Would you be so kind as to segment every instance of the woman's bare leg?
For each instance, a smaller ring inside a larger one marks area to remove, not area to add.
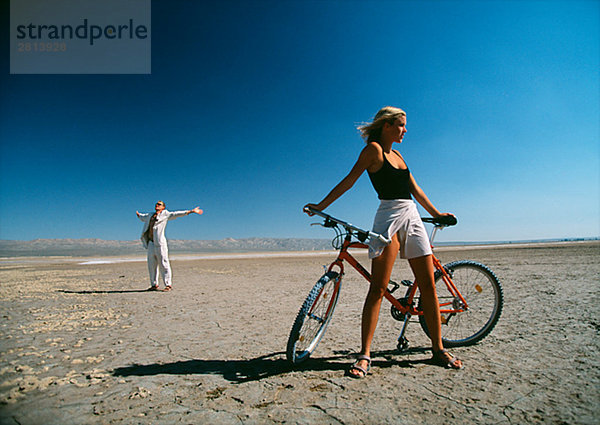
[[[438,299],[435,287],[434,274],[434,268],[431,255],[429,255],[408,260],[420,290],[421,307],[422,306],[425,319],[432,343],[432,351],[439,352],[444,349],[441,336],[441,319]],[[462,362],[458,359],[455,364],[459,367],[462,367]],[[444,356],[450,359],[451,355],[447,352]]]
[[[370,357],[371,344],[378,321],[379,313],[382,300],[390,279],[393,267],[399,248],[399,243],[396,235],[394,235],[390,244],[386,247],[381,255],[372,260],[371,281],[368,293],[363,307],[361,331],[361,342],[362,344],[361,353]],[[356,364],[366,370],[368,364],[367,360],[361,360]],[[351,368],[350,373],[357,376],[363,376],[360,370]]]

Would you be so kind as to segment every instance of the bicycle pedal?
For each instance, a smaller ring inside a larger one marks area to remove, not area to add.
[[[399,339],[397,344],[397,348],[398,352],[403,352],[407,350],[410,346],[410,344],[408,340],[404,337],[400,339]]]
[[[413,285],[413,282],[410,280],[402,280],[401,283],[403,285],[409,287]]]

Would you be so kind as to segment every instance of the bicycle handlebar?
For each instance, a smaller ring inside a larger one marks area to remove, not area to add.
[[[358,233],[370,238],[375,238],[386,244],[390,244],[391,240],[380,234],[362,229],[349,223],[334,217],[319,210],[308,207],[304,209],[304,211],[321,217],[325,219],[324,227],[333,227],[338,224],[347,229],[350,229],[358,232]],[[437,228],[441,228],[456,225],[458,221],[455,216],[443,216],[435,218],[430,217],[420,218],[424,222],[433,224]]]
[[[386,244],[390,244],[391,240],[388,239],[382,235],[374,232],[365,230],[358,227],[352,224],[336,218],[321,211],[310,208],[305,208],[305,211],[325,218],[324,227],[333,227],[332,223],[338,224],[347,229],[353,230],[368,237],[377,239]]]

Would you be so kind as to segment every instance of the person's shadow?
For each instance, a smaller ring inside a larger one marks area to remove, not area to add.
[[[157,291],[149,291],[146,289],[135,289],[133,290],[83,290],[79,291],[65,290],[58,290],[58,292],[69,294],[112,294],[133,293],[141,293],[146,292],[151,293]]]
[[[284,358],[285,352],[277,352],[248,360],[190,360],[161,364],[157,363],[145,365],[134,364],[126,367],[116,368],[113,372],[113,376],[147,376],[165,374],[175,375],[210,374],[220,375],[230,382],[239,383],[258,380],[295,371],[347,371],[351,363],[349,352],[336,352],[337,356],[310,358],[301,364],[293,365]],[[380,368],[388,368],[395,367],[410,368],[419,363],[428,363],[428,360],[397,360],[391,357],[397,353],[395,351],[373,352],[373,357],[384,357],[386,360],[374,359],[373,366]],[[416,348],[407,351],[415,353],[428,350]]]

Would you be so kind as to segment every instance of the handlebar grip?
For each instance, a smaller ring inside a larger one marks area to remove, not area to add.
[[[442,224],[450,226],[456,225],[458,222],[457,218],[454,216],[442,216],[444,217],[439,217],[438,220],[439,223]]]
[[[430,218],[432,217],[422,218],[423,223],[424,222],[429,223],[439,226],[453,226],[457,224],[458,222],[457,218],[454,216],[440,216],[442,217]]]
[[[319,210],[314,209],[309,207],[304,207],[303,210],[303,212],[312,214],[313,215],[318,215],[323,217],[326,214]]]

